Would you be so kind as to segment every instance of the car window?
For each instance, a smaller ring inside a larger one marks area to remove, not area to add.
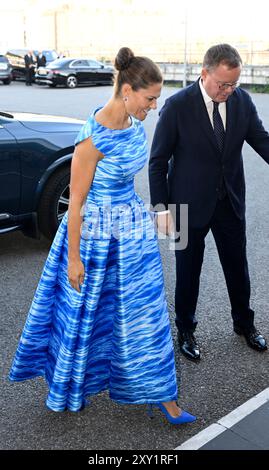
[[[0,55],[0,62],[4,63],[8,63],[8,59],[4,56]]]
[[[102,64],[96,61],[92,60],[88,60],[88,63],[91,68],[101,68]]]
[[[71,66],[74,67],[88,67],[88,61],[86,60],[76,60],[72,62]]]
[[[56,67],[61,67],[66,65],[67,66],[69,61],[71,60],[65,59],[57,59],[49,63],[48,67],[50,68],[54,67],[58,68]]]
[[[57,51],[51,50],[44,50],[43,49],[42,54],[45,56],[47,61],[53,61],[57,59],[58,57],[57,53],[55,52]]]

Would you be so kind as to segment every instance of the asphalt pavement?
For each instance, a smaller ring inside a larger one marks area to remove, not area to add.
[[[45,239],[33,240],[18,232],[2,235],[0,241],[0,282],[1,342],[2,366],[0,404],[1,412],[0,449],[92,449],[106,449],[165,450],[176,449],[213,424],[226,427],[219,421],[269,387],[269,352],[261,354],[247,347],[244,339],[233,334],[228,296],[212,235],[207,236],[205,258],[202,273],[197,313],[199,322],[196,336],[201,346],[202,358],[200,364],[193,364],[179,354],[174,323],[174,301],[175,269],[174,256],[165,240],[160,242],[167,296],[175,347],[178,377],[181,377],[180,394],[180,405],[197,416],[197,421],[193,424],[174,427],[168,424],[158,411],[153,420],[148,419],[145,406],[123,406],[110,401],[106,392],[93,398],[91,406],[78,413],[54,413],[45,408],[46,385],[42,378],[20,383],[10,383],[7,378],[13,355],[50,245]],[[268,242],[269,210],[268,197],[269,167],[247,144],[244,149],[244,163],[246,172],[248,256],[252,288],[251,305],[256,313],[256,325],[269,340],[268,306],[269,258]],[[0,111],[23,111],[63,115],[85,119],[92,110],[106,101],[112,92],[112,87],[83,87],[74,90],[27,87],[22,83],[13,83],[9,86],[0,86]],[[269,95],[253,94],[253,99],[266,128],[269,129]],[[258,409],[242,418],[241,425],[247,427],[260,416],[268,421],[268,403],[264,402]],[[136,188],[145,201],[149,202],[147,175],[147,167],[136,177]],[[152,112],[144,123],[150,144],[157,117],[157,112]],[[163,104],[165,98],[178,90],[165,86],[158,107]],[[239,435],[239,421],[226,430]],[[269,450],[268,440],[263,443],[252,442],[260,448],[263,444]],[[225,435],[224,431],[214,438],[222,439]],[[250,428],[257,436],[256,428]],[[203,440],[203,446],[210,445]]]
[[[217,422],[212,424],[176,448],[176,450],[183,451],[191,451],[204,450],[209,451],[216,450],[221,451],[234,450],[238,451],[261,450],[259,451],[269,450],[269,387],[234,410],[226,416],[221,418]]]

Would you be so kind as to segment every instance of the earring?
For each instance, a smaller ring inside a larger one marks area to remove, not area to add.
[[[124,101],[127,102],[128,101],[128,97],[126,97],[128,96],[124,97]]]

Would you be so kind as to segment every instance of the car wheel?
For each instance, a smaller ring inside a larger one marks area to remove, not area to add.
[[[69,88],[73,88],[77,87],[78,82],[77,78],[73,75],[71,75],[67,77],[66,82],[66,86]]]
[[[4,85],[9,85],[11,83],[11,79],[9,78],[4,80],[3,81]]]
[[[38,220],[39,228],[42,234],[49,239],[52,240],[62,219],[68,208],[69,200],[70,167],[64,167],[51,176],[42,194],[38,209]]]

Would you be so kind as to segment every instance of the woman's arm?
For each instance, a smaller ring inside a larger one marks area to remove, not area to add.
[[[80,288],[79,285],[83,283],[84,277],[84,267],[80,257],[80,230],[82,221],[81,210],[90,188],[94,175],[97,163],[103,156],[96,148],[93,144],[91,138],[89,137],[77,145],[72,159],[70,187],[70,199],[68,213],[68,275],[69,281],[73,288],[80,292]]]

